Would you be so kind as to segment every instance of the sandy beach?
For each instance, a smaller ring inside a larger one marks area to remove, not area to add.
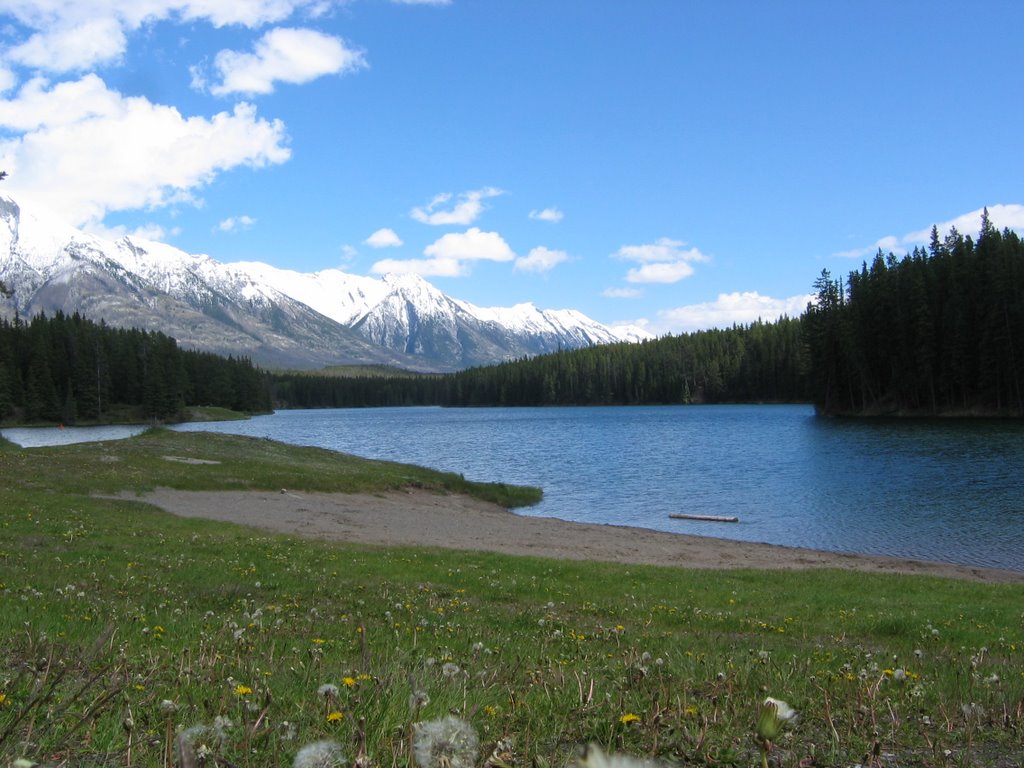
[[[866,572],[930,575],[995,583],[1024,583],[1024,573],[959,565],[876,556],[843,554],[607,525],[587,524],[516,514],[501,507],[464,496],[415,491],[380,494],[326,494],[291,491],[199,492],[162,489],[142,496],[127,493],[121,497],[144,501],[175,515],[238,523],[266,530],[319,539],[388,546],[410,545],[567,559],[658,565],[685,568],[813,569],[833,568]]]

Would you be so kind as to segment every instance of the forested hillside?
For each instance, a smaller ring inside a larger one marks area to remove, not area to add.
[[[942,240],[934,228],[930,244],[901,258],[880,253],[842,282],[825,271],[815,283],[816,299],[801,318],[690,333],[643,342],[599,345],[441,375],[364,369],[351,376],[269,373],[254,368],[249,360],[181,350],[173,339],[160,333],[109,328],[74,315],[0,322],[0,419],[26,421],[107,421],[127,407],[145,419],[175,419],[187,405],[216,405],[250,413],[277,408],[357,407],[422,405],[473,406],[620,405],[743,402],[814,402],[820,414],[1024,415],[1024,245],[1016,232],[994,230],[986,215],[976,241],[953,230]]]
[[[492,366],[474,368],[446,375],[386,377],[275,376],[275,401],[287,402],[292,407],[342,407],[420,405],[475,406],[614,405],[737,402],[782,402],[805,401],[809,398],[803,367],[803,346],[800,320],[785,318],[777,322],[697,332],[638,343],[620,343],[559,352]]]
[[[918,248],[901,259],[880,252],[870,265],[850,274],[845,286],[825,271],[815,284],[817,300],[804,316],[815,405],[822,414],[957,414],[1024,416],[1024,245],[1016,232],[992,228],[986,211],[977,242],[953,229],[942,241],[934,227],[928,249]]]
[[[0,320],[0,419],[69,423],[137,417],[162,420],[176,419],[186,405],[213,405],[248,412],[270,411],[269,384],[265,373],[253,367],[247,359],[223,358],[211,354],[180,350],[175,340],[161,333],[111,328],[76,316],[57,314],[52,318],[39,315],[28,322]]]

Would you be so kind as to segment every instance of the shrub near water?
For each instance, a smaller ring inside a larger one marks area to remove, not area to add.
[[[77,491],[109,482],[92,465],[120,464],[128,484],[150,482],[139,469],[158,453],[202,452],[202,437],[156,437],[99,447],[0,453],[0,766],[23,757],[51,766],[156,766],[178,764],[241,766],[292,765],[301,749],[317,742],[336,744],[350,765],[417,765],[415,741],[425,724],[456,716],[478,739],[475,765],[564,765],[581,745],[596,744],[585,763],[597,766],[605,753],[652,757],[682,765],[755,765],[762,760],[755,732],[766,695],[786,700],[800,716],[774,737],[767,757],[772,765],[1018,766],[1024,758],[1020,730],[1024,722],[1024,590],[1018,585],[990,586],[932,579],[821,572],[798,573],[704,572],[314,542],[166,515],[137,502],[100,500]],[[269,444],[270,455],[298,466],[303,452]],[[243,440],[237,446],[246,474],[261,467]],[[223,465],[202,465],[227,485],[234,470]],[[42,481],[45,466],[60,466],[61,475]],[[209,455],[227,456],[227,444],[215,443]]]

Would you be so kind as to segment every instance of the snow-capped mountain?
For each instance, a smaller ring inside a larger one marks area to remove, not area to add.
[[[119,326],[159,330],[176,338],[182,346],[224,354],[247,355],[263,365],[312,368],[330,364],[384,364],[422,370],[452,370],[565,348],[643,338],[642,330],[617,332],[572,310],[541,310],[528,303],[509,308],[482,308],[449,297],[417,275],[389,275],[377,280],[330,269],[310,274],[280,269],[258,262],[221,263],[206,255],[191,255],[166,244],[128,237],[113,241],[78,231],[40,210],[23,210],[14,199],[0,195],[0,278],[14,294],[0,300],[0,310],[28,317],[40,311],[74,313]]]

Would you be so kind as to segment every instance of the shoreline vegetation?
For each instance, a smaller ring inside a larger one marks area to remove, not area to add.
[[[824,271],[814,283],[815,296],[800,317],[667,336],[642,342],[595,345],[447,373],[414,373],[363,366],[294,372],[264,372],[249,360],[179,349],[175,340],[157,332],[114,329],[76,315],[37,316],[28,322],[0,320],[0,423],[92,423],[133,417],[155,423],[180,420],[187,408],[200,404],[251,413],[282,409],[431,405],[452,406],[625,405],[810,402],[821,415],[882,418],[1022,418],[1024,411],[1024,243],[1015,231],[994,229],[985,213],[977,240],[953,230],[942,240],[934,229],[929,246],[902,256],[878,254],[843,281]]]
[[[769,743],[771,765],[977,766],[1004,768],[1024,762],[1024,634],[1021,580],[1002,582],[982,572],[879,570],[868,558],[816,563],[803,551],[784,569],[785,548],[756,548],[766,558],[752,567],[711,554],[712,568],[692,567],[697,551],[714,552],[715,541],[665,534],[685,555],[673,566],[592,557],[602,528],[610,545],[628,546],[635,531],[565,523],[538,532],[534,555],[498,552],[535,522],[504,510],[530,501],[530,489],[485,488],[486,503],[464,496],[482,489],[453,475],[257,439],[155,429],[125,440],[34,449],[0,445],[0,765],[24,758],[43,766],[290,766],[307,745],[328,741],[359,766],[412,768],[416,735],[435,730],[423,724],[456,715],[480,740],[467,764],[490,768],[568,765],[583,745],[673,765],[750,765],[759,762],[765,742],[759,721],[766,695],[784,700],[800,715]],[[297,536],[222,521],[231,518],[259,525],[264,513]],[[373,528],[384,521],[391,527],[376,541]]]

